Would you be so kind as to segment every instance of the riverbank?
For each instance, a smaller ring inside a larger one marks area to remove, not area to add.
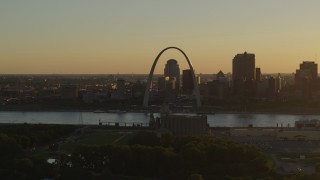
[[[117,124],[120,126],[145,126],[149,123],[150,117],[149,113],[132,112],[120,113],[104,113],[82,112],[77,111],[73,112],[59,112],[29,111],[0,111],[0,123],[5,123],[20,124],[24,123],[31,124],[61,124],[84,125],[98,125],[100,122],[104,125],[113,125]],[[235,112],[237,113],[225,113],[207,114],[207,120],[210,127],[248,127],[249,125],[255,127],[276,127],[278,125],[293,127],[296,121],[303,120],[320,119],[320,115],[309,115],[275,114],[270,113],[268,114],[252,114]],[[159,113],[154,113],[155,117],[159,117]]]
[[[315,110],[313,109],[311,110],[297,111],[293,110],[289,111],[281,111],[277,110],[271,111],[245,111],[225,110],[215,110],[209,113],[203,112],[200,114],[212,114],[210,115],[219,114],[264,114],[285,115],[320,115],[320,109],[318,110],[319,109]],[[17,107],[4,108],[0,105],[0,112],[88,112],[97,113],[95,112],[97,109],[55,109],[39,108],[21,107],[15,108]],[[149,113],[151,112],[156,113],[160,113],[160,111],[158,111],[141,109],[139,110],[126,110],[118,112],[119,113]],[[185,112],[177,111],[179,112],[174,112],[172,113],[193,114],[197,114],[197,112],[196,111],[192,112]],[[105,112],[98,112],[99,114],[110,113],[118,113],[116,112],[108,112],[108,110],[101,110]],[[114,110],[120,110],[118,109],[111,109]]]

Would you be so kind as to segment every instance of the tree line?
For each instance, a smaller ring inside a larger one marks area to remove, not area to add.
[[[238,143],[227,140],[207,136],[189,137],[177,137],[170,135],[165,135],[158,139],[154,133],[139,133],[129,141],[127,145],[84,146],[78,146],[75,150],[70,160],[73,168],[86,170],[97,174],[120,175],[139,177],[161,178],[168,179],[185,179],[195,174],[199,174],[207,179],[246,177],[263,177],[268,176],[273,173],[273,162],[267,157],[257,148],[253,146]]]
[[[43,146],[47,146],[53,142],[55,142],[59,139],[74,131],[76,127],[74,126],[62,125],[52,125],[30,124],[0,124],[0,179],[10,179],[14,180],[25,179],[40,179],[46,177],[54,176],[55,173],[53,172],[51,167],[46,163],[46,159],[34,157],[30,156],[30,151],[36,147]]]

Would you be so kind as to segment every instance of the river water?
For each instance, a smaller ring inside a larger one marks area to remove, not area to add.
[[[0,114],[0,123],[12,123],[53,124],[88,124],[97,125],[99,122],[99,120],[104,123],[113,123],[117,122],[121,125],[125,124],[129,125],[133,123],[137,124],[142,123],[149,123],[149,113],[104,113],[82,112],[12,112],[2,111]],[[286,127],[289,125],[290,127],[294,126],[295,121],[299,120],[303,120],[320,119],[320,115],[295,115],[273,114],[217,114],[213,115],[208,115],[208,122],[211,127],[247,127],[250,123],[255,127],[276,127],[277,125],[281,126],[281,124]],[[159,114],[155,114],[155,116],[159,116]]]

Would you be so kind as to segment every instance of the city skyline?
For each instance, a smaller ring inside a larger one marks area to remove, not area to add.
[[[197,73],[214,74],[221,70],[226,73],[232,72],[232,60],[235,54],[246,52],[256,54],[256,67],[261,67],[262,73],[293,73],[302,61],[318,61],[320,38],[319,32],[320,25],[316,23],[320,13],[317,9],[320,5],[319,1],[267,1],[261,2],[243,1],[239,2],[235,1],[224,2],[220,1],[204,1],[200,2],[186,1],[182,4],[177,1],[150,2],[148,1],[122,2],[115,1],[101,2],[71,1],[38,1],[34,0],[26,2],[11,1],[0,3],[0,21],[2,25],[0,48],[0,74],[132,74],[148,74],[153,61],[160,50],[169,46],[176,46],[184,50],[190,58]],[[168,51],[161,58],[154,73],[161,74],[162,68],[168,59],[177,59],[182,70],[188,68],[181,55],[175,51]]]

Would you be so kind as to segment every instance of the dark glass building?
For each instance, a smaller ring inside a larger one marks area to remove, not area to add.
[[[187,70],[183,70],[183,74],[182,89],[184,94],[192,94],[194,86],[192,77],[192,73],[190,69],[185,69]]]
[[[255,80],[255,56],[254,54],[250,54],[246,52],[243,53],[245,54],[237,54],[233,59],[233,68],[232,70],[233,80],[245,80],[243,81],[250,80]]]

